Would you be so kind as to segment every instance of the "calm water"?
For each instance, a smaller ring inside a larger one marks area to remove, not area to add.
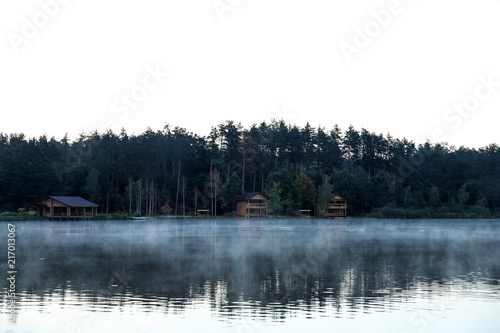
[[[0,322],[0,330],[10,332],[272,332],[280,331],[299,332],[500,332],[500,221],[457,221],[429,220],[407,221],[359,220],[259,220],[255,219],[221,220],[164,220],[92,222],[16,222],[16,308],[17,325],[9,325],[6,303],[8,269],[6,254],[0,263],[3,277]],[[7,253],[7,223],[1,222],[0,237]]]

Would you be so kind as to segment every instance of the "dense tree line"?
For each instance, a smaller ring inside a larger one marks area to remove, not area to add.
[[[417,146],[414,142],[350,127],[344,132],[337,126],[331,128],[291,125],[281,121],[264,122],[245,128],[230,120],[212,128],[209,136],[203,137],[169,125],[158,131],[148,129],[140,135],[128,135],[126,131],[82,134],[72,142],[66,137],[59,141],[45,136],[30,139],[21,134],[0,134],[0,211],[16,211],[47,195],[68,195],[81,196],[99,204],[101,213],[121,212],[148,215],[174,214],[179,215],[192,214],[197,209],[209,209],[212,215],[231,214],[234,210],[236,201],[243,192],[262,192],[271,199],[269,209],[270,213],[278,215],[293,215],[299,209],[313,209],[317,203],[337,191],[349,200],[349,215],[370,215],[380,217],[488,217],[500,215],[500,147],[494,144],[478,149],[452,147],[445,143],[426,143]]]

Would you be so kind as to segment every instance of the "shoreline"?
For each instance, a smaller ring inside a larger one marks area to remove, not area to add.
[[[294,216],[278,216],[256,217],[217,216],[204,217],[192,216],[153,216],[151,217],[146,217],[142,220],[134,220],[137,222],[152,220],[236,220],[318,220],[344,221],[355,220],[409,220],[407,221],[414,220],[500,220],[498,217],[436,217],[414,218],[385,218],[365,216],[332,217],[316,217],[312,216],[307,218]],[[134,221],[133,217],[123,218],[116,218],[108,217],[82,219],[64,218],[49,218],[2,216],[0,218],[0,222],[22,222],[31,221],[36,222],[63,222],[112,221]]]

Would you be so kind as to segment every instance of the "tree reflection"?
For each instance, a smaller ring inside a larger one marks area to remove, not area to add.
[[[403,292],[410,292],[419,283],[446,284],[459,279],[479,279],[497,290],[500,277],[500,227],[488,222],[471,226],[457,222],[455,228],[408,222],[368,222],[351,221],[347,224],[330,221],[212,221],[190,221],[148,222],[141,225],[125,222],[100,224],[92,221],[84,224],[67,223],[29,224],[20,227],[18,254],[20,260],[18,290],[22,297],[38,296],[42,302],[45,298],[58,293],[72,292],[87,302],[94,303],[112,299],[126,300],[134,296],[148,306],[162,306],[179,310],[192,303],[202,301],[224,316],[246,309],[258,315],[273,313],[277,321],[293,309],[321,311],[324,307],[337,308],[348,306],[355,310],[371,304],[383,305],[398,300]]]

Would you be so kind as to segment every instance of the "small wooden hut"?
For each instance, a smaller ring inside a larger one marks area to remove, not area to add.
[[[299,214],[301,218],[309,218],[311,215],[311,210],[307,209],[301,209],[303,210],[299,210]]]
[[[197,216],[200,217],[208,217],[210,212],[209,210],[205,209],[198,209],[197,212]]]
[[[49,196],[31,204],[30,205],[30,211],[35,211],[37,215],[49,218],[67,218],[78,219],[90,217],[96,218],[98,205],[80,197],[62,196]],[[91,213],[91,216],[87,216],[87,212]]]
[[[267,216],[267,212],[268,204],[267,205],[268,198],[258,192],[244,193],[236,203],[236,215],[239,217],[262,217]]]
[[[324,215],[322,209],[318,204],[316,207],[316,216],[335,217],[347,217],[347,201],[344,197],[337,193],[335,193],[330,200],[329,203],[324,212]]]

